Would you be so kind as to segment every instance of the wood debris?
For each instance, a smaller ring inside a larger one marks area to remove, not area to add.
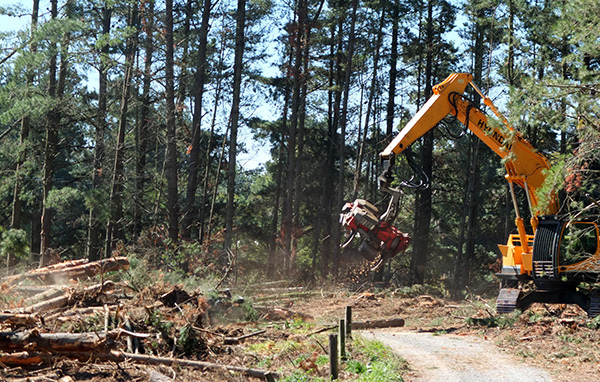
[[[264,333],[265,330],[246,332],[240,330],[218,333],[203,328],[209,323],[207,300],[197,293],[191,293],[179,287],[161,283],[149,286],[132,296],[126,284],[109,280],[83,285],[82,278],[120,269],[127,269],[129,264],[127,258],[110,258],[95,263],[82,260],[70,261],[8,277],[3,279],[3,288],[14,293],[21,289],[27,298],[19,301],[22,306],[0,313],[0,364],[3,368],[50,367],[64,361],[114,365],[138,364],[207,370],[220,370],[265,379],[267,371],[239,365],[229,365],[222,362],[209,362],[204,359],[213,354],[223,353],[222,347],[236,344]],[[225,297],[220,297],[215,315],[224,318],[244,300],[238,297],[231,299],[231,293],[224,293]],[[175,380],[152,370],[147,377],[154,381]],[[22,282],[33,283],[51,282],[52,286],[18,285]],[[53,284],[60,280],[74,280],[63,286]],[[29,376],[24,380],[36,380],[37,376]],[[58,375],[51,380],[60,380]]]
[[[34,325],[40,322],[40,317],[36,314],[4,313],[0,313],[0,324],[4,325],[17,326],[22,326],[29,327]]]
[[[260,335],[266,332],[266,330],[259,330],[259,331],[240,336],[236,337],[225,337],[224,340],[224,344],[226,345],[230,345],[237,344],[245,339]]]

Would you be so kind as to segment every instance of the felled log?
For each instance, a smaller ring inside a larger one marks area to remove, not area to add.
[[[227,345],[232,345],[237,344],[245,339],[253,337],[262,334],[266,332],[266,330],[259,330],[259,331],[251,333],[237,337],[225,337],[224,340],[224,344]]]
[[[237,366],[175,358],[159,357],[121,352],[113,351],[103,353],[97,352],[86,352],[80,351],[76,352],[68,351],[64,351],[54,354],[40,353],[33,351],[24,352],[16,354],[0,355],[0,361],[7,366],[13,366],[30,364],[51,363],[63,358],[76,359],[87,362],[91,360],[102,361],[123,362],[128,361],[150,365],[180,366],[205,370],[206,369],[221,370],[237,372],[243,375],[259,378],[264,378],[268,371],[259,369],[247,368]],[[271,373],[273,376],[277,377],[275,373]]]
[[[12,283],[27,279],[35,278],[35,274],[40,273],[50,272],[73,267],[87,263],[89,259],[79,259],[66,261],[60,263],[49,265],[45,267],[33,269],[21,274],[4,277],[2,278],[2,282],[9,284]]]
[[[24,312],[22,313],[28,312],[32,313],[48,311],[51,310],[61,308],[67,305],[69,300],[70,295],[64,294],[66,295],[56,297],[24,308],[20,308],[15,311],[20,312]]]
[[[43,363],[47,359],[47,355],[42,354],[38,353],[33,354],[24,350],[23,352],[11,353],[0,353],[0,364],[13,367],[18,366],[37,365]]]
[[[18,285],[19,286],[14,286],[12,290],[17,293],[21,295],[29,296],[33,296],[38,295],[45,292],[49,290],[55,290],[64,287],[60,285]]]
[[[388,328],[391,327],[403,327],[405,323],[404,319],[400,318],[392,318],[390,319],[375,320],[359,321],[354,321],[351,323],[352,329],[358,329],[356,330],[365,329]],[[321,333],[326,331],[333,330],[339,328],[339,324],[332,324],[316,330],[308,334],[309,336]]]
[[[91,358],[104,361],[112,361],[116,362],[131,361],[139,363],[154,365],[181,366],[202,369],[214,369],[238,372],[241,374],[257,378],[265,378],[266,370],[247,368],[237,366],[220,364],[208,362],[175,358],[159,357],[137,354],[127,353],[115,351],[111,351],[110,353],[98,354],[91,354]]]
[[[400,318],[392,318],[390,319],[374,320],[360,321],[356,321],[352,322],[352,329],[367,329],[382,328],[399,327],[403,327],[405,323],[404,319]]]
[[[87,263],[89,260],[84,258],[84,259],[69,260],[39,268],[34,269],[27,273],[43,273],[49,271],[69,268]]]
[[[321,333],[327,331],[331,330],[336,329],[339,327],[339,324],[334,324],[316,330],[308,334],[308,336],[310,336]]]
[[[296,317],[300,318],[305,321],[311,321],[315,318],[309,315],[299,312],[281,308],[254,307],[261,314],[261,318],[268,321],[283,321],[291,319]]]
[[[15,326],[31,326],[37,324],[41,319],[35,314],[26,314],[0,313],[0,323]]]
[[[68,305],[77,300],[75,296],[80,295],[79,293],[67,293],[67,294],[45,301],[27,307],[15,309],[10,313],[39,313],[63,307]],[[95,285],[82,289],[81,294],[97,293],[101,291],[112,289],[116,283],[108,280],[103,283]]]
[[[54,288],[45,290],[43,292],[30,297],[24,300],[24,305],[32,305],[36,303],[58,297],[64,294],[67,288],[64,286],[57,286]]]
[[[274,301],[283,299],[300,298],[309,298],[315,296],[321,295],[321,292],[311,291],[304,292],[296,292],[280,294],[276,294],[267,296],[257,297],[252,300],[259,302],[270,301]],[[324,294],[328,296],[333,294]]]
[[[106,352],[111,350],[119,344],[115,341],[120,337],[149,338],[151,335],[147,333],[138,333],[132,332],[122,329],[118,329],[105,333],[41,333],[36,329],[22,332],[0,332],[0,351],[7,352],[24,352],[22,351],[37,352],[39,351],[51,354],[59,354],[72,352],[93,353],[97,353]]]
[[[67,321],[72,320],[76,317],[82,317],[100,313],[104,312],[104,308],[101,306],[92,306],[90,307],[72,308],[69,310],[48,315],[43,317],[45,321],[57,320],[63,322]]]
[[[281,287],[285,287],[289,286],[290,282],[289,280],[285,279],[284,280],[272,281],[261,283],[254,284],[247,287],[247,289],[260,289],[272,287],[272,288]]]
[[[57,264],[43,268],[35,269],[22,274],[5,278],[3,281],[8,284],[17,282],[26,279],[32,279],[41,280],[47,282],[54,282],[85,277],[89,277],[106,272],[129,268],[129,260],[125,257],[113,257],[94,262],[84,262],[81,260],[64,263]]]
[[[38,351],[53,353],[62,352],[89,352],[94,351],[101,352],[109,350],[114,344],[110,337],[111,336],[93,333],[41,333],[36,330],[21,332],[0,332],[0,350],[7,352]]]

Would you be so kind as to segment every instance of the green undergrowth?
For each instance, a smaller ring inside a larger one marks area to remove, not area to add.
[[[403,381],[402,374],[408,370],[408,366],[405,360],[397,355],[388,347],[378,341],[371,341],[358,337],[351,345],[351,359],[347,361],[345,367],[346,371],[357,375],[349,380],[367,382]]]
[[[329,381],[329,357],[327,353],[328,345],[328,332],[313,334],[315,328],[313,323],[306,322],[299,318],[297,318],[278,324],[276,329],[282,329],[287,333],[287,337],[249,344],[244,350],[250,354],[255,356],[258,361],[254,366],[274,370],[281,376],[279,380],[286,382],[321,381]],[[346,345],[346,358],[339,363],[339,380],[367,382],[403,381],[402,374],[408,370],[406,362],[391,350],[380,342],[367,340],[356,334],[353,339],[347,340]]]
[[[421,295],[429,295],[440,298],[448,295],[448,292],[442,287],[437,285],[423,284],[417,284],[410,286],[403,286],[396,289],[391,293],[392,297],[408,298],[412,298],[417,297]]]

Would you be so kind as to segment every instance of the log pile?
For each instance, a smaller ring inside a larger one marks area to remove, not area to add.
[[[264,331],[244,335],[238,331],[215,333],[203,328],[209,321],[209,303],[198,293],[190,293],[176,286],[158,283],[134,294],[127,283],[108,280],[94,282],[91,277],[102,275],[109,271],[128,269],[129,263],[126,257],[118,257],[95,262],[80,260],[70,261],[3,278],[1,288],[16,297],[22,290],[19,306],[0,312],[0,365],[4,368],[51,367],[62,360],[101,364],[137,364],[231,372],[251,377],[265,379],[267,371],[216,362],[207,362],[204,358],[212,354],[224,353],[218,347],[231,346],[264,333]],[[234,304],[222,298],[218,304],[230,309]],[[161,374],[153,369],[151,380],[161,380]],[[61,280],[73,280],[62,286],[55,284]],[[19,378],[7,379],[0,375],[1,380],[19,380]]]
[[[38,280],[46,283],[50,283],[80,279],[86,277],[90,277],[107,272],[120,270],[129,268],[129,260],[125,257],[111,257],[100,261],[90,262],[86,259],[68,261],[29,271],[19,275],[5,277],[1,281],[7,284],[13,284],[25,280]]]

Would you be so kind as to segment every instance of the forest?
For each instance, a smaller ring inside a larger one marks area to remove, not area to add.
[[[597,220],[600,125],[600,3],[595,0],[241,0],[24,0],[0,5],[2,24],[0,55],[0,261],[8,269],[26,264],[43,266],[60,259],[98,259],[119,255],[138,255],[162,270],[200,277],[234,267],[236,276],[320,280],[345,280],[360,257],[354,248],[340,249],[344,234],[337,218],[344,203],[359,197],[385,205],[385,196],[378,191],[377,178],[382,171],[378,154],[432,94],[432,87],[454,72],[468,72],[514,126],[553,164],[544,192],[557,189],[566,213]],[[395,225],[412,236],[412,247],[389,262],[379,277],[402,284],[430,283],[449,288],[490,288],[500,254],[497,248],[514,229],[514,213],[501,160],[471,133],[455,138],[461,127],[447,124],[412,145],[417,162],[432,181],[429,189],[405,190]],[[395,169],[398,180],[413,176],[401,158]],[[477,94],[468,94],[478,104]]]

